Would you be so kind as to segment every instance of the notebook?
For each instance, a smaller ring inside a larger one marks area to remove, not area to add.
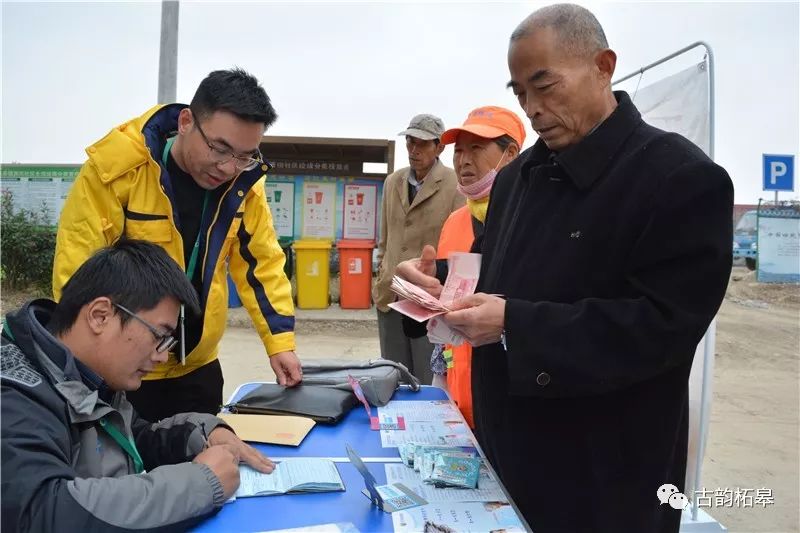
[[[246,465],[240,465],[240,485],[235,495],[238,498],[242,497],[265,496],[292,493],[344,491],[345,487],[335,464],[331,460],[312,458],[294,458],[284,460],[276,465],[274,471],[270,474],[264,474],[253,469]]]

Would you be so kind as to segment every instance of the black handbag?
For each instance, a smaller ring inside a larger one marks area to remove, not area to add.
[[[358,400],[352,390],[348,391],[325,387],[300,384],[294,387],[288,388],[275,384],[268,383],[261,385],[241,398],[237,402],[223,406],[233,413],[279,415],[291,415],[307,417],[323,424],[337,424],[354,406],[358,405]]]

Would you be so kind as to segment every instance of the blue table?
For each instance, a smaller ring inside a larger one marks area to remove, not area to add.
[[[364,487],[363,478],[346,459],[345,444],[350,444],[363,459],[367,460],[367,466],[379,483],[386,483],[385,463],[399,461],[399,454],[396,448],[381,448],[380,432],[370,430],[366,412],[359,404],[336,426],[317,424],[298,447],[255,444],[258,449],[273,458],[304,457],[322,457],[339,458],[336,465],[346,488],[345,492],[312,493],[248,498],[241,498],[225,506],[218,514],[202,523],[194,531],[209,532],[248,532],[300,527],[339,522],[352,522],[362,533],[391,532],[393,528],[391,515],[375,508],[361,492]],[[423,401],[450,399],[440,388],[425,386],[417,394],[404,387],[395,392],[392,400]],[[261,383],[247,383],[237,389],[230,403],[257,387]]]

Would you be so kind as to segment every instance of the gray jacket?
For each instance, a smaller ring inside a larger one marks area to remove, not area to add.
[[[8,316],[0,350],[2,389],[0,404],[2,408],[2,531],[114,531],[185,530],[201,518],[219,509],[224,502],[222,485],[208,466],[189,462],[204,446],[200,423],[208,433],[223,422],[210,414],[186,413],[153,424],[139,418],[123,393],[107,389],[100,378],[78,360],[44,328],[55,303],[39,299]],[[134,441],[141,457],[145,471],[137,474],[133,457],[110,435],[114,428]],[[110,433],[102,424],[115,426]]]

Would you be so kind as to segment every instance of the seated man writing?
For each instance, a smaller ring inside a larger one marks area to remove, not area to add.
[[[197,312],[197,295],[183,271],[159,246],[141,241],[121,241],[96,253],[67,281],[59,304],[44,299],[34,300],[7,317],[2,336],[2,390],[0,401],[2,408],[2,531],[183,530],[221,507],[239,486],[239,460],[267,474],[275,468],[272,462],[237,437],[219,418],[208,414],[185,413],[153,423],[140,418],[125,397],[125,391],[136,390],[154,365],[167,359],[169,348],[174,345],[180,305]]]

